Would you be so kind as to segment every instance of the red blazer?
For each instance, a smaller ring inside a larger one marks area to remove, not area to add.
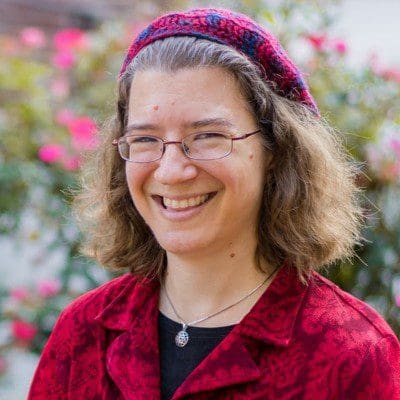
[[[326,279],[315,273],[308,286],[301,285],[295,271],[286,267],[281,269],[269,287],[247,315],[186,379],[175,393],[173,399],[210,400],[214,399],[255,400],[273,399],[286,400],[368,400],[400,400],[400,350],[399,341],[381,316],[370,307],[342,290]],[[84,400],[156,400],[160,398],[160,376],[157,327],[158,315],[159,286],[156,281],[139,282],[131,274],[125,274],[80,297],[63,311],[43,352],[30,389],[29,400]]]

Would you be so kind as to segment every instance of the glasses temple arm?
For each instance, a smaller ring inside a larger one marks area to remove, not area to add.
[[[261,130],[259,129],[253,132],[248,133],[238,137],[233,137],[230,139],[235,140],[239,140],[247,138],[250,136],[254,135],[255,134],[261,132]]]

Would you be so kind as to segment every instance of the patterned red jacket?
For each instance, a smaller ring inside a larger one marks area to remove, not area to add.
[[[280,271],[269,287],[247,315],[211,353],[204,359],[175,392],[173,399],[211,400],[216,399],[253,400],[259,399],[300,400],[379,400],[400,400],[400,345],[393,332],[386,323],[372,308],[341,290],[331,282],[316,273],[307,287],[297,280],[295,271],[285,268]],[[154,281],[140,282],[128,274],[111,281],[77,299],[62,313],[43,352],[30,389],[29,400],[120,400],[155,400],[160,398],[160,377],[157,326],[159,285]]]

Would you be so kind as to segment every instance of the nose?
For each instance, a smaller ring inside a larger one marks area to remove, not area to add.
[[[198,171],[192,160],[187,157],[183,152],[181,145],[177,144],[170,144],[165,146],[165,151],[162,157],[158,162],[158,165],[154,173],[154,178],[161,183],[167,185],[171,185],[188,181],[193,179],[198,175]]]

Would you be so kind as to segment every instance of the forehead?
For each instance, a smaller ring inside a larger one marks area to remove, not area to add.
[[[248,103],[240,91],[240,87],[235,77],[224,69],[215,67],[204,67],[195,69],[183,69],[172,72],[166,72],[155,70],[141,71],[136,73],[132,81],[130,94],[129,111],[129,121],[140,119],[149,119],[153,121],[178,120],[189,120],[198,120],[208,118],[224,118],[231,121],[235,126],[244,119],[252,118]]]

